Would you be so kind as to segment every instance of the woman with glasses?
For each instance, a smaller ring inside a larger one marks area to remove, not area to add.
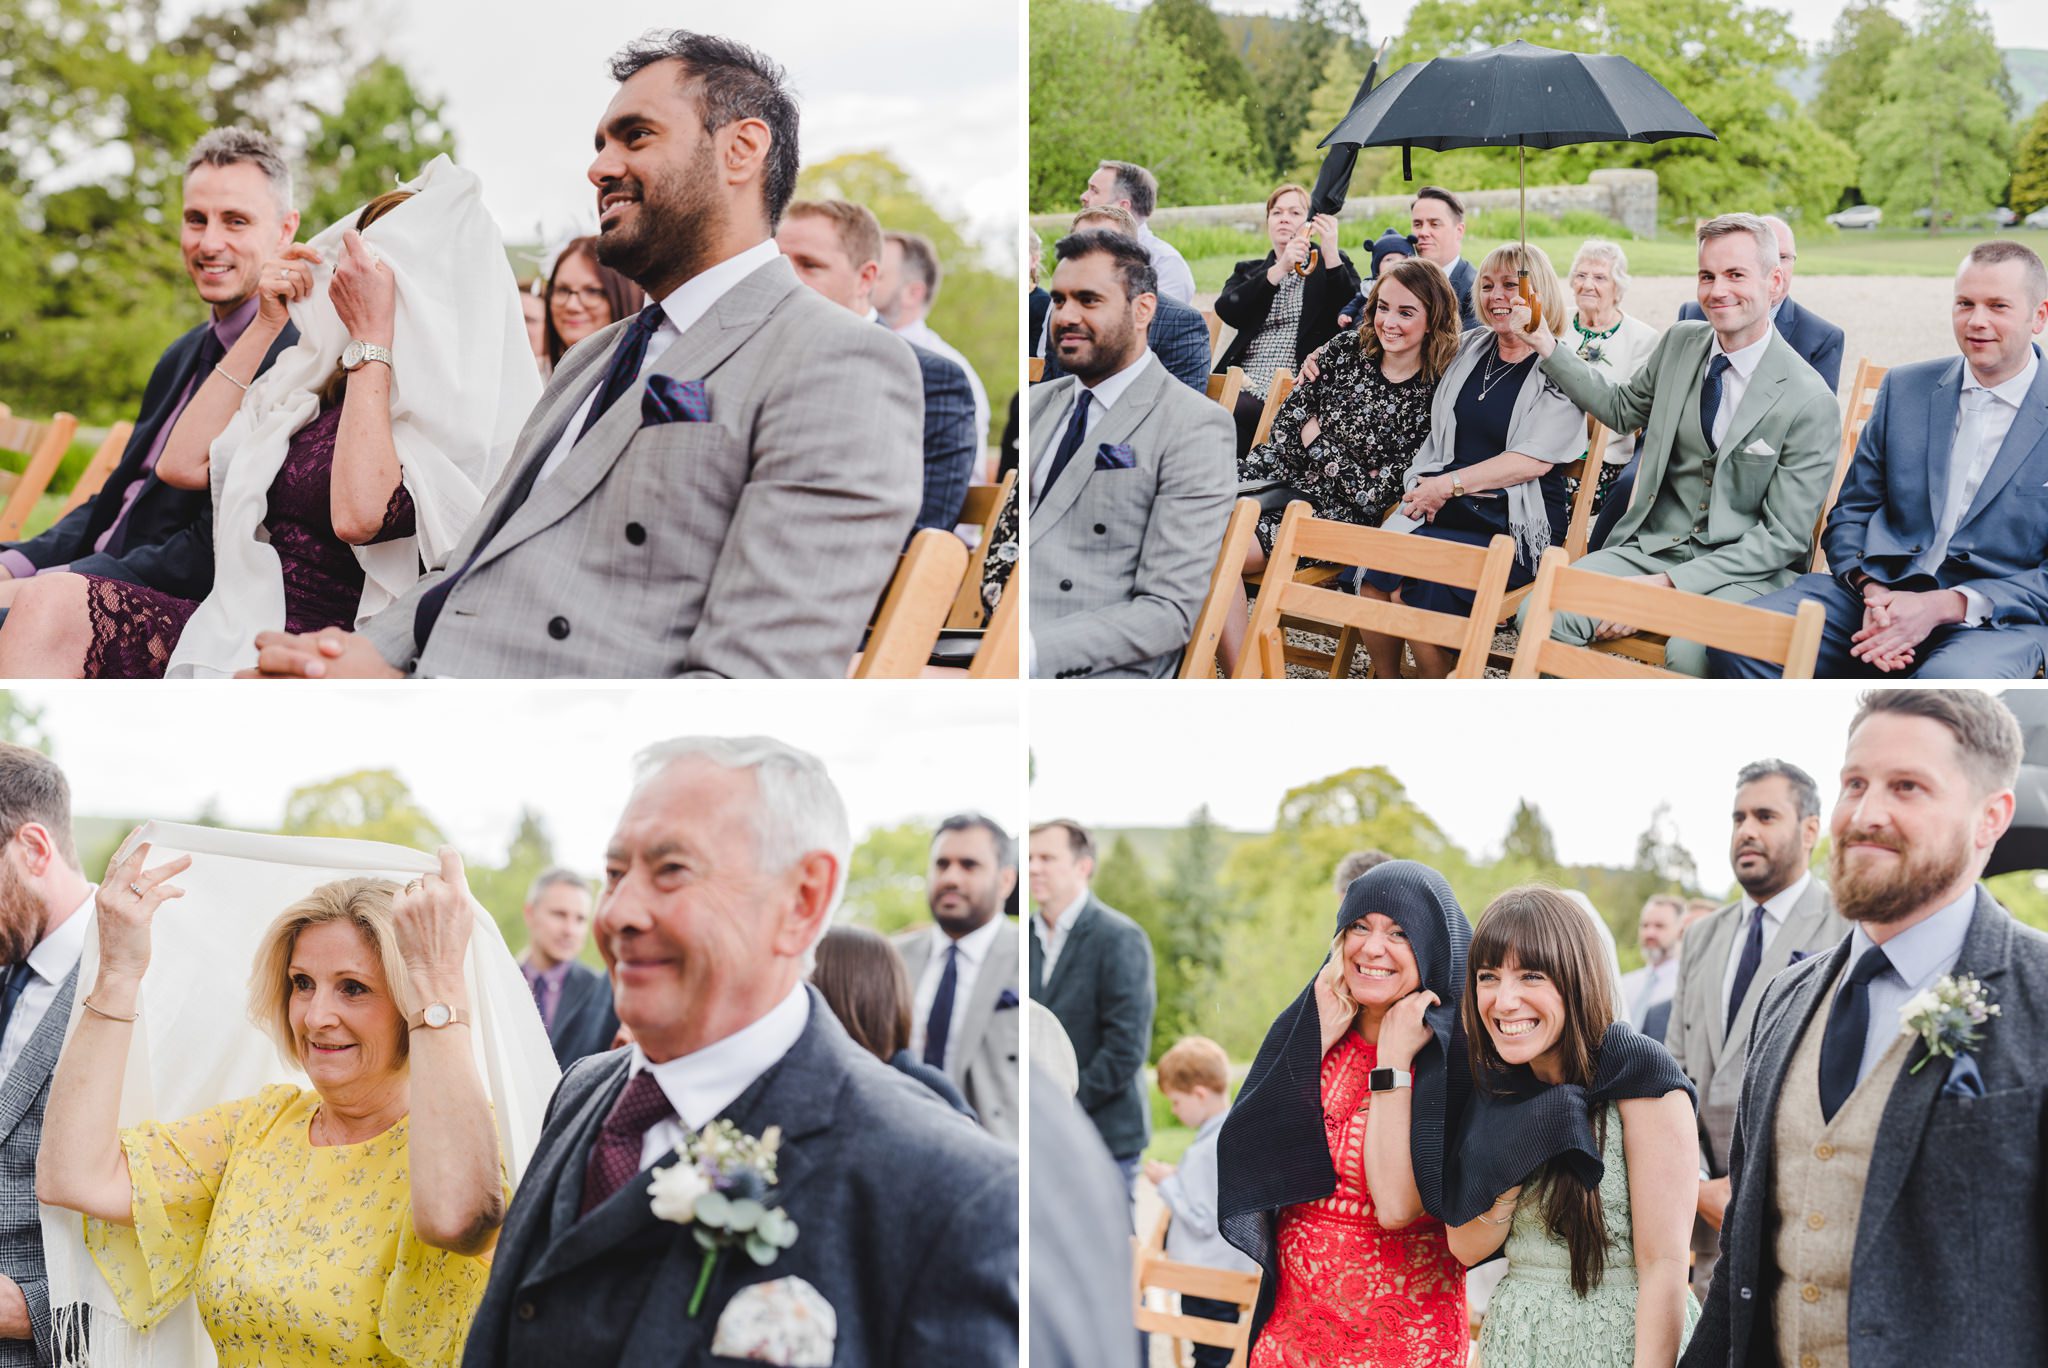
[[[636,315],[646,303],[643,291],[635,283],[597,261],[595,235],[573,239],[561,252],[547,286],[545,344],[547,361],[551,371],[571,347],[616,321]]]

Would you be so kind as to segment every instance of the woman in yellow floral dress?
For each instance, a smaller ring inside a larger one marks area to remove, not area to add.
[[[180,1120],[118,1128],[118,1104],[156,907],[182,893],[170,880],[191,863],[187,856],[145,872],[146,844],[112,869],[98,893],[99,974],[53,1078],[37,1172],[41,1200],[85,1213],[87,1244],[129,1323],[147,1329],[191,1294],[223,1366],[457,1365],[506,1203],[497,1131],[473,1054],[463,964],[473,915],[458,856],[444,848],[441,872],[399,888],[387,880],[354,877],[323,885],[282,913],[264,939],[250,983],[251,1015],[314,1086],[279,1085]]]

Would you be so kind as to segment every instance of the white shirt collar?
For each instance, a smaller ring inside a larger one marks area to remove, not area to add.
[[[1065,908],[1055,925],[1048,925],[1042,909],[1034,912],[1034,919],[1040,931],[1047,935],[1063,935],[1071,930],[1087,908],[1091,891],[1085,886],[1077,898]]]
[[[1135,361],[1089,388],[1094,397],[1094,406],[1097,412],[1106,412],[1141,374],[1153,359],[1149,348],[1141,348]]]
[[[1923,920],[1891,937],[1883,947],[1892,972],[1911,989],[1920,989],[1951,969],[1958,960],[1974,914],[1977,886],[1973,883],[1956,899]],[[1852,931],[1848,965],[1853,966],[1874,943],[1865,925],[1858,922]]]
[[[2021,407],[2034,382],[2040,367],[2040,356],[2030,346],[2027,364],[2022,371],[1996,386],[1987,387],[1980,382],[1967,362],[1963,365],[1963,380],[1962,391],[1980,390],[1990,394],[2014,410]]]
[[[27,956],[26,963],[38,977],[53,985],[60,985],[80,959],[85,941],[89,914],[94,907],[97,885],[91,885],[78,908],[34,947]]]
[[[781,254],[773,238],[768,238],[700,272],[680,285],[660,302],[667,321],[679,334],[685,332],[743,279]]]
[[[700,1129],[725,1109],[796,1044],[806,1027],[811,1009],[807,987],[800,981],[780,1003],[750,1025],[694,1052],[659,1064],[649,1061],[636,1042],[631,1048],[628,1079],[649,1068],[683,1124],[692,1131]]]
[[[1771,897],[1763,903],[1766,920],[1774,927],[1783,923],[1792,909],[1805,894],[1812,880],[1811,870],[1802,873],[1795,882]],[[1742,899],[1743,920],[1745,924],[1758,904],[1745,893]]]
[[[1752,376],[1769,344],[1773,333],[1773,328],[1767,326],[1757,341],[1732,352],[1726,351],[1719,334],[1714,333],[1708,361],[1715,355],[1727,355],[1732,367],[1746,381]]]
[[[982,963],[1000,930],[1003,915],[999,910],[988,922],[956,940],[950,937],[935,922],[931,928],[932,954],[942,959],[948,946],[957,946],[960,959],[976,967]]]

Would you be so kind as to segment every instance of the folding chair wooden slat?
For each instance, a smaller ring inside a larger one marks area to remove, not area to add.
[[[1573,678],[1684,678],[1622,655],[1551,640],[1550,634],[1557,612],[1571,612],[1602,620],[1618,621],[1782,665],[1785,678],[1812,679],[1825,618],[1820,603],[1808,599],[1794,616],[1573,568],[1560,548],[1550,548],[1542,560],[1510,673],[1511,678],[1526,679],[1548,675]]]
[[[1045,367],[1045,358],[1033,356],[1028,359],[1027,371],[1029,382],[1035,384],[1042,380]]]
[[[981,644],[970,665],[968,674],[971,679],[1015,679],[1019,677],[1019,636],[1018,607],[1023,577],[1013,569],[984,630]]]
[[[1202,315],[1208,330],[1210,352],[1213,363],[1218,355],[1218,344],[1223,325],[1219,315],[1214,310],[1203,310]]]
[[[1237,400],[1245,382],[1245,374],[1241,367],[1231,366],[1227,372],[1211,374],[1207,383],[1207,395],[1227,410],[1234,411]]]
[[[1242,1368],[1248,1362],[1252,1307],[1256,1304],[1261,1274],[1212,1269],[1169,1259],[1164,1252],[1165,1236],[1171,1221],[1171,1211],[1163,1211],[1150,1236],[1142,1240],[1133,1235],[1133,1325],[1137,1329],[1194,1344],[1232,1349],[1229,1368]],[[1171,1295],[1202,1297],[1238,1306],[1240,1317],[1233,1323],[1156,1308],[1148,1294],[1155,1291]]]
[[[1234,503],[1214,567],[1211,582],[1195,618],[1189,644],[1183,654],[1177,679],[1215,678],[1218,672],[1218,653],[1222,631],[1233,602],[1237,584],[1242,583],[1244,562],[1252,542],[1260,511],[1257,501],[1242,497]]]
[[[1841,442],[1828,490],[1814,527],[1811,571],[1827,574],[1827,561],[1821,538],[1850,468],[1863,429],[1873,409],[1877,390],[1888,369],[1861,357],[1846,400]]]
[[[950,628],[981,627],[985,611],[980,595],[980,583],[992,540],[996,520],[1016,481],[1017,471],[1005,473],[1001,483],[971,485],[956,526],[978,526],[979,534],[946,624]]]
[[[927,662],[959,588],[969,555],[963,542],[949,530],[929,528],[914,536],[884,597],[868,641],[853,672],[853,678],[915,678]]]
[[[1280,410],[1295,387],[1295,376],[1291,371],[1282,370],[1276,374],[1270,386],[1252,441],[1252,447],[1261,446],[1269,440],[1272,426]]]
[[[0,422],[0,447],[27,453],[30,459],[23,471],[0,484],[8,494],[4,509],[0,509],[0,541],[19,540],[26,522],[67,451],[77,428],[77,418],[61,411],[44,424],[10,417]]]
[[[121,459],[133,430],[133,423],[123,420],[111,428],[89,464],[80,475],[58,515],[60,520],[99,492]]]

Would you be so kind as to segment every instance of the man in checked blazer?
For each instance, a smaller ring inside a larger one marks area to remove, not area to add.
[[[1692,1286],[1704,1302],[1720,1249],[1720,1232],[1729,1198],[1728,1158],[1743,1077],[1759,1003],[1770,980],[1787,966],[1830,949],[1849,933],[1847,925],[1835,912],[1827,886],[1808,871],[1820,827],[1820,797],[1815,781],[1798,766],[1774,758],[1746,764],[1738,773],[1732,813],[1729,857],[1744,895],[1695,922],[1684,935],[1679,954],[1679,974],[1663,1039],[1697,1089],[1702,1174],[1693,1237]]]
[[[2018,923],[1976,882],[2013,817],[2022,732],[2005,705],[1978,691],[1892,689],[1867,692],[1852,723],[1831,828],[1830,883],[1852,935],[1772,979],[1758,1011],[1731,1151],[1732,1201],[1723,1233],[1721,1267],[1680,1368],[1760,1368],[1800,1364],[1871,1368],[2048,1363],[2048,1092],[2048,936]],[[1921,1014],[1917,999],[1947,980],[1968,983],[1997,1010],[1966,1039],[1941,1031],[1939,1053],[1907,1023]]]
[[[61,770],[39,751],[0,742],[0,826],[0,883],[15,891],[0,901],[0,958],[6,966],[0,985],[0,1368],[35,1368],[52,1363],[51,1317],[34,1172],[49,1084],[68,1023],[95,887],[79,870],[72,832],[68,784]]]
[[[1069,375],[1031,390],[1030,608],[1035,675],[1059,677],[1167,677],[1175,671],[1208,584],[1236,486],[1235,428],[1228,412],[1174,380],[1146,349],[1156,298],[1151,263],[1142,245],[1107,229],[1074,232],[1055,246],[1059,263],[1053,279],[1049,337]]]
[[[258,671],[286,675],[843,677],[913,525],[922,499],[922,400],[918,365],[903,342],[802,287],[772,238],[798,170],[797,109],[773,61],[725,38],[673,31],[633,42],[612,60],[620,87],[599,125],[589,177],[598,188],[599,257],[646,289],[650,308],[591,337],[564,357],[475,524],[447,562],[365,626],[362,633],[260,634]]]

